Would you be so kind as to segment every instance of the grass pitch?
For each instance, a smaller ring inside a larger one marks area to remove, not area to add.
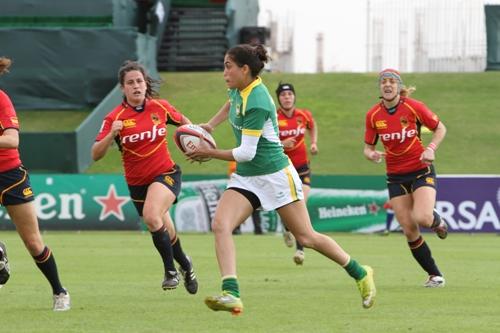
[[[242,316],[232,317],[229,313],[213,312],[203,304],[204,297],[219,292],[220,279],[213,247],[213,235],[180,234],[184,248],[193,258],[200,285],[198,295],[189,295],[181,285],[177,290],[166,292],[161,290],[162,266],[148,233],[134,232],[49,232],[44,234],[44,239],[54,252],[62,280],[72,295],[72,310],[64,313],[52,313],[50,288],[14,232],[0,232],[0,239],[7,244],[12,271],[11,280],[0,290],[1,332],[253,332],[500,332],[498,316],[500,312],[500,266],[498,262],[499,238],[495,235],[451,234],[447,240],[441,241],[432,234],[425,235],[436,259],[447,280],[447,287],[440,289],[426,289],[421,286],[426,277],[411,256],[402,235],[397,233],[384,237],[377,235],[331,234],[355,258],[374,267],[378,293],[376,303],[370,311],[363,309],[355,284],[343,270],[312,250],[307,250],[305,265],[297,267],[292,261],[293,249],[286,248],[281,238],[273,234],[261,236],[248,235],[236,236],[239,281],[245,308]]]
[[[60,110],[54,111],[44,110],[40,111],[34,110],[20,110],[16,111],[23,132],[70,132],[75,130],[86,118],[90,114],[92,110]]]

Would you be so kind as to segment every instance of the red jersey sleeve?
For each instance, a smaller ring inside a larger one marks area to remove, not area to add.
[[[182,113],[177,110],[174,106],[170,104],[167,100],[162,99],[160,100],[155,100],[166,112],[166,122],[167,124],[171,124],[175,126],[180,126],[183,117]]]
[[[0,128],[2,133],[6,129],[10,128],[19,129],[19,124],[17,116],[15,110],[11,101],[7,94],[0,90]]]
[[[100,130],[95,140],[96,141],[101,141],[105,136],[109,134],[113,120],[110,116],[109,113],[104,119],[101,126]]]
[[[0,90],[0,136],[3,135],[6,129],[19,129],[19,124],[14,107],[10,99],[7,94]],[[0,172],[6,171],[16,167],[20,165],[21,161],[19,157],[19,153],[17,148],[9,148],[5,149],[0,149]]]
[[[365,123],[365,136],[364,140],[366,144],[371,145],[376,145],[376,144],[378,140],[378,136],[375,125],[373,121],[373,115],[376,110],[373,108],[366,114]]]
[[[308,110],[303,110],[304,117],[306,118],[307,122],[306,127],[309,129],[313,129],[315,126],[315,122],[311,112]]]
[[[407,103],[412,106],[416,113],[416,115],[420,122],[432,131],[436,129],[440,121],[437,115],[432,112],[425,104],[419,101],[408,99]]]

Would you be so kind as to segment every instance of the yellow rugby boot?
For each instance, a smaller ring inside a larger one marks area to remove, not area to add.
[[[208,307],[214,311],[226,311],[230,312],[234,315],[238,315],[242,313],[243,309],[243,304],[240,298],[236,297],[225,291],[223,291],[221,295],[214,296],[210,296],[205,298],[205,303]]]
[[[373,276],[374,276],[373,269],[369,266],[363,265],[362,267],[366,270],[367,274],[364,278],[356,282],[362,298],[362,306],[367,309],[373,306],[375,299],[376,293],[376,289]]]

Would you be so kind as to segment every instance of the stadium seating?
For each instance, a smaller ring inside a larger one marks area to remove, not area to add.
[[[0,88],[8,92],[17,110],[39,110],[78,109],[94,107],[106,100],[108,106],[121,97],[115,88],[117,81],[116,74],[123,61],[129,59],[138,60],[144,64],[152,75],[157,76],[156,67],[156,37],[137,33],[136,23],[135,0],[93,0],[81,1],[47,0],[43,1],[29,0],[18,0],[4,3],[0,12],[0,40],[2,40],[2,51],[0,56],[7,56],[14,61],[9,74],[2,77]],[[89,149],[103,115],[93,112],[76,131],[55,133],[33,132],[21,132],[20,148],[24,164],[32,170],[59,172],[82,172],[89,164]],[[168,14],[169,0],[160,0]],[[114,92],[106,99],[110,91]]]
[[[218,4],[211,6],[199,7],[201,4],[193,4],[193,7],[173,5],[170,11],[167,27],[163,36],[158,54],[158,69],[164,71],[193,71],[222,70],[224,55],[228,45],[226,34],[228,19],[225,13],[225,9],[223,5]]]

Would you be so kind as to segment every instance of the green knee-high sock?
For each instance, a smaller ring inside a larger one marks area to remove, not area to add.
[[[365,277],[367,273],[365,269],[356,261],[354,259],[350,259],[348,263],[344,268],[351,277],[358,281],[364,278]]]
[[[222,278],[222,290],[227,292],[235,297],[239,298],[240,296],[238,281],[236,276],[226,276]]]

